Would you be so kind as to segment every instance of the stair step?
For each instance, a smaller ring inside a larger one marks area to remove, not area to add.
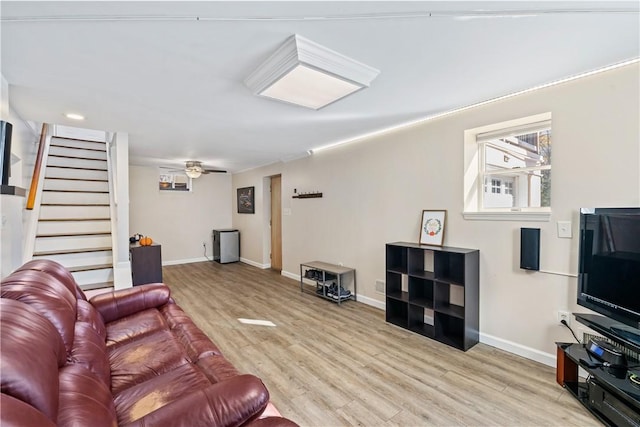
[[[45,178],[43,186],[43,190],[51,190],[56,191],[65,190],[88,191],[101,191],[99,192],[109,191],[109,186],[107,181],[90,181],[78,180],[56,179]]]
[[[111,221],[108,219],[102,219],[98,220],[88,219],[90,220],[78,221],[55,220],[39,221],[37,227],[37,235],[45,235],[61,233],[111,233]]]
[[[108,192],[99,191],[57,190],[44,190],[42,194],[42,199],[41,204],[45,205],[58,204],[62,204],[66,205],[73,204],[80,204],[93,205],[97,204],[104,205],[109,205],[110,200]]]
[[[40,206],[110,206],[109,203],[41,203]]]
[[[84,291],[107,288],[114,288],[114,284],[112,281],[110,282],[95,283],[83,285],[79,285],[81,290]]]
[[[94,180],[107,181],[108,179],[107,171],[103,170],[82,169],[70,167],[57,167],[48,165],[45,172],[45,177],[48,179],[59,179],[78,180],[76,179],[85,180]]]
[[[107,136],[107,132],[98,130],[89,129],[60,125],[55,125],[55,139],[72,139],[89,142],[93,141],[94,142],[105,143]]]
[[[69,141],[64,141],[66,142],[55,143],[51,142],[50,147],[54,147],[70,149],[75,149],[93,151],[101,152],[105,152],[106,150],[106,145],[103,143],[99,143],[103,145],[104,146],[95,148],[93,147],[74,146],[74,144]],[[94,143],[92,141],[88,141],[86,142],[90,142]]]
[[[114,277],[113,269],[110,265],[105,268],[77,271],[71,273],[74,278],[79,285],[91,285],[97,283],[102,283],[109,282],[113,281]]]
[[[36,238],[44,238],[67,237],[90,236],[111,235],[110,231],[108,232],[72,232],[60,233],[38,234],[37,233]]]
[[[112,237],[110,233],[102,233],[97,235],[85,234],[66,236],[36,237],[34,248],[34,252],[58,251],[79,250],[91,250],[94,248],[99,248],[110,247],[112,244]]]
[[[111,247],[102,247],[100,248],[94,248],[76,249],[58,250],[46,251],[34,252],[33,257],[43,257],[59,255],[73,254],[77,254],[95,252],[112,251]]]
[[[83,193],[92,194],[96,193],[103,194],[109,194],[109,191],[97,191],[77,190],[53,190],[49,189],[47,190],[43,190],[43,192],[47,192],[68,193]],[[79,179],[75,179],[74,180],[80,181],[84,181],[86,180]],[[62,179],[60,178],[53,178],[56,179]],[[52,178],[47,178],[50,179]]]
[[[113,259],[111,247],[104,250],[97,250],[89,252],[84,251],[56,254],[34,255],[34,259],[40,258],[44,258],[53,260],[68,268],[105,264],[112,265]]]
[[[66,268],[72,273],[86,271],[91,271],[95,270],[108,269],[114,267],[110,264],[95,264],[97,265],[93,265],[79,266]]]
[[[41,206],[40,211],[40,219],[53,219],[57,220],[64,219],[75,219],[82,218],[87,219],[106,218],[110,218],[110,206],[105,206]]]
[[[49,155],[47,161],[47,165],[58,167],[66,167],[86,169],[93,170],[107,170],[107,164],[106,160],[84,159],[74,157],[53,155]]]
[[[85,160],[98,160],[106,162],[107,158],[106,154],[106,150],[102,149],[102,150],[79,148],[68,147],[55,145],[50,145],[49,154],[50,158],[52,156],[64,158],[80,159]]]
[[[93,179],[81,178],[61,177],[45,176],[46,179],[60,180],[77,181],[85,181],[104,182],[108,182],[108,180],[106,179]],[[82,170],[87,170],[85,169],[79,169]],[[72,190],[66,190],[69,191],[74,191]],[[63,190],[59,190],[57,191],[61,191]]]
[[[51,144],[57,144],[70,145],[76,148],[93,147],[102,147],[103,150],[106,149],[106,143],[103,141],[98,141],[82,139],[68,137],[56,136],[51,138]]]
[[[110,217],[99,217],[101,218],[95,217],[97,218],[40,218],[39,220],[40,222],[47,221],[110,221]]]

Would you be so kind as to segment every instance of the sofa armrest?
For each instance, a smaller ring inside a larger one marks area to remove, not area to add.
[[[184,396],[126,425],[128,427],[170,426],[174,427],[213,426],[219,427],[228,426],[240,426],[257,418],[269,403],[269,393],[260,379],[252,375],[240,375]]]
[[[170,298],[170,289],[164,284],[158,283],[138,286],[131,288],[115,291],[97,295],[90,299],[90,303],[99,311],[103,318],[105,323],[111,322],[127,316],[147,309],[159,307],[169,302]]]

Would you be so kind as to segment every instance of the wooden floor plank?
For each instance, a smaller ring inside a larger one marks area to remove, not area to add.
[[[269,270],[262,270],[241,263],[225,264],[203,262],[163,267],[163,277],[172,290],[172,296],[241,372],[255,374],[265,382],[273,402],[283,415],[304,426],[494,426],[596,426],[600,423],[561,387],[555,383],[555,369],[480,343],[466,353],[386,323],[382,311],[354,301],[337,304],[300,291],[299,283]],[[242,324],[237,318],[270,320],[276,327]]]

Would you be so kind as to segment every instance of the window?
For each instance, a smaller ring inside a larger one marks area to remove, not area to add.
[[[547,113],[525,118],[469,130],[465,132],[465,218],[476,213],[478,218],[496,213],[491,219],[518,216],[528,219],[548,219],[551,206],[551,114]]]
[[[505,194],[509,195],[513,195],[513,182],[505,182]]]
[[[501,181],[497,179],[492,179],[491,182],[492,182],[492,186],[491,193],[496,194],[500,194],[501,185]]]

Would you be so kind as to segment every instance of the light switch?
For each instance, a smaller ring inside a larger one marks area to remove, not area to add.
[[[287,216],[291,215],[292,211],[291,213],[291,208],[283,208],[283,215]]]
[[[572,238],[572,226],[571,221],[558,221],[557,224],[557,229],[558,237],[561,238]]]

